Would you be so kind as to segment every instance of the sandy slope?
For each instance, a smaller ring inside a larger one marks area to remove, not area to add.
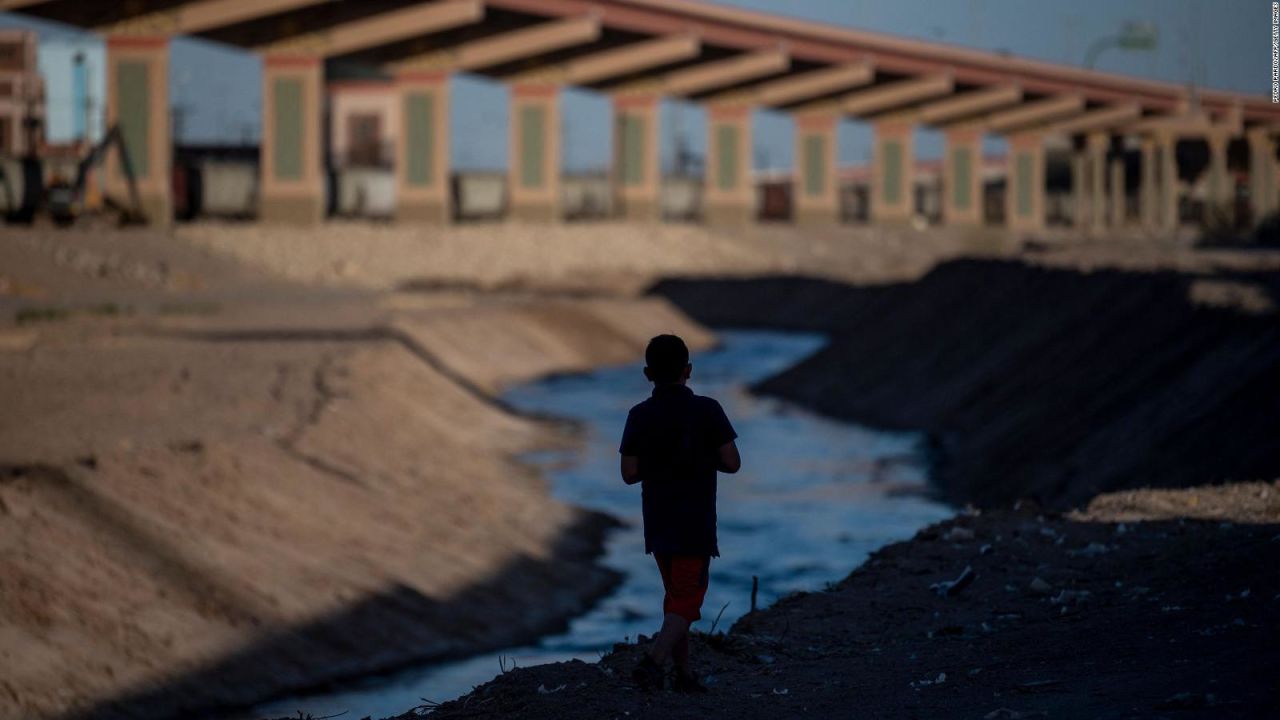
[[[150,311],[162,303],[187,302],[192,293],[109,278],[67,277],[67,267],[31,262],[45,304],[67,298],[126,297],[136,312],[117,316],[76,315],[2,332],[23,339],[0,348],[0,666],[0,717],[55,717],[72,709],[96,717],[157,717],[255,701],[331,678],[528,640],[566,620],[612,584],[614,576],[592,564],[609,521],[551,500],[541,479],[512,457],[521,451],[573,441],[564,427],[511,414],[488,395],[508,383],[547,373],[633,360],[656,329],[681,332],[698,346],[712,338],[661,301],[617,299],[586,302],[444,293],[395,296],[314,295],[247,273],[215,277],[204,289],[219,300],[214,311],[170,314]],[[146,260],[158,251],[126,240],[111,251]],[[199,270],[202,260],[180,248],[176,262]]]

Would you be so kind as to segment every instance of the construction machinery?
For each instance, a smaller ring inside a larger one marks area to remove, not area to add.
[[[102,140],[91,148],[87,155],[78,162],[74,183],[55,178],[46,189],[45,205],[54,223],[60,226],[72,225],[86,210],[85,197],[89,171],[103,162],[108,151],[114,146],[118,152],[121,166],[127,183],[128,203],[124,204],[108,196],[104,196],[103,205],[117,211],[121,225],[146,223],[146,218],[142,210],[136,179],[123,134],[117,125],[110,128]]]

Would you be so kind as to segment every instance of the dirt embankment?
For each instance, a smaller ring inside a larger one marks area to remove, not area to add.
[[[1077,506],[1102,491],[1140,487],[1175,487],[1280,476],[1280,414],[1275,411],[1280,388],[1280,272],[1095,270],[1032,265],[1017,261],[965,260],[944,263],[914,283],[862,286],[806,278],[671,280],[654,289],[703,323],[819,331],[831,335],[830,346],[758,387],[831,415],[873,425],[928,431],[937,453],[934,480],[954,503],[996,507],[1026,496],[1058,508]]]
[[[336,327],[326,327],[327,306],[203,316],[46,321],[23,329],[25,341],[0,355],[0,604],[0,717],[171,717],[248,704],[332,679],[532,640],[579,613],[617,579],[594,563],[610,520],[553,501],[540,478],[513,457],[523,451],[572,441],[565,428],[513,414],[491,398],[502,385],[544,373],[633,360],[654,331],[677,330],[704,347],[711,337],[658,299],[567,301],[442,295],[390,296],[377,308],[329,316]]]

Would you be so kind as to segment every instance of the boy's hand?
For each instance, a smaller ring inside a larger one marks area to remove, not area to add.
[[[623,481],[628,485],[637,484],[641,479],[639,476],[639,464],[637,456],[622,455],[621,458],[620,470]]]

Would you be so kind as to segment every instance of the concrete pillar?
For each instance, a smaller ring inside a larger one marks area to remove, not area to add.
[[[1088,228],[1092,232],[1100,232],[1105,228],[1107,214],[1106,195],[1106,156],[1110,141],[1109,135],[1102,133],[1090,133],[1087,138],[1087,148],[1089,179],[1089,203],[1090,211]]]
[[[907,222],[914,213],[914,166],[913,139],[914,125],[906,120],[896,118],[876,122],[872,169],[870,215],[871,222]]]
[[[705,221],[714,224],[743,224],[753,221],[755,212],[755,192],[750,175],[752,163],[751,144],[751,106],[744,100],[711,103],[708,108],[708,127],[709,135],[706,155],[704,209]]]
[[[1156,143],[1158,150],[1159,179],[1158,194],[1159,201],[1158,226],[1161,231],[1168,232],[1176,231],[1180,224],[1179,199],[1179,181],[1176,152],[1177,136],[1169,133],[1162,133],[1156,136]]]
[[[161,36],[117,36],[108,37],[106,43],[107,65],[107,99],[106,116],[108,126],[119,125],[136,179],[142,210],[151,225],[166,227],[171,224],[173,215],[171,198],[172,154],[168,91],[169,38]],[[106,182],[108,194],[127,203],[129,198],[127,182],[118,153],[109,153]]]
[[[953,129],[944,132],[945,145],[943,167],[943,219],[949,225],[978,225],[984,221],[984,208],[982,166],[982,131],[974,129]]]
[[[515,83],[511,87],[508,192],[510,203],[508,217],[513,220],[555,222],[562,218],[559,83],[543,81]]]
[[[265,56],[263,64],[263,116],[260,158],[260,200],[259,217],[262,221],[313,226],[323,221],[325,214],[325,181],[322,165],[323,60],[318,57],[282,54]]]
[[[1234,187],[1228,171],[1227,150],[1230,137],[1225,133],[1212,130],[1206,136],[1210,156],[1209,163],[1208,201],[1212,212],[1224,213],[1227,218],[1234,216]]]
[[[1089,190],[1089,160],[1087,152],[1079,148],[1075,148],[1071,157],[1071,167],[1073,226],[1078,233],[1088,228],[1090,215]]]
[[[1249,177],[1250,181],[1250,198],[1253,220],[1255,224],[1277,209],[1277,199],[1275,142],[1266,130],[1251,130],[1247,136],[1250,153]]]
[[[1025,231],[1038,231],[1044,228],[1045,206],[1044,202],[1045,186],[1043,138],[1040,133],[1028,132],[1008,136],[1010,159],[1006,197],[1006,216],[1009,229]]]
[[[1125,225],[1127,218],[1126,178],[1123,147],[1120,152],[1109,159],[1109,184],[1110,200],[1109,205],[1110,213],[1108,218],[1110,227],[1119,229]]]
[[[1157,147],[1155,140],[1148,136],[1144,136],[1140,139],[1141,169],[1139,191],[1140,219],[1143,230],[1153,230],[1157,227],[1158,207]]]
[[[396,78],[397,112],[401,113],[401,132],[395,158],[397,185],[396,220],[445,224],[451,220],[450,187],[449,75],[443,71],[416,71],[399,74]]]
[[[661,219],[660,117],[659,112],[661,96],[654,90],[619,93],[613,96],[613,161],[611,179],[617,215],[629,220],[656,221]]]
[[[795,183],[793,189],[796,224],[837,224],[840,219],[839,196],[837,182],[837,126],[839,115],[831,109],[798,113],[795,117]]]

